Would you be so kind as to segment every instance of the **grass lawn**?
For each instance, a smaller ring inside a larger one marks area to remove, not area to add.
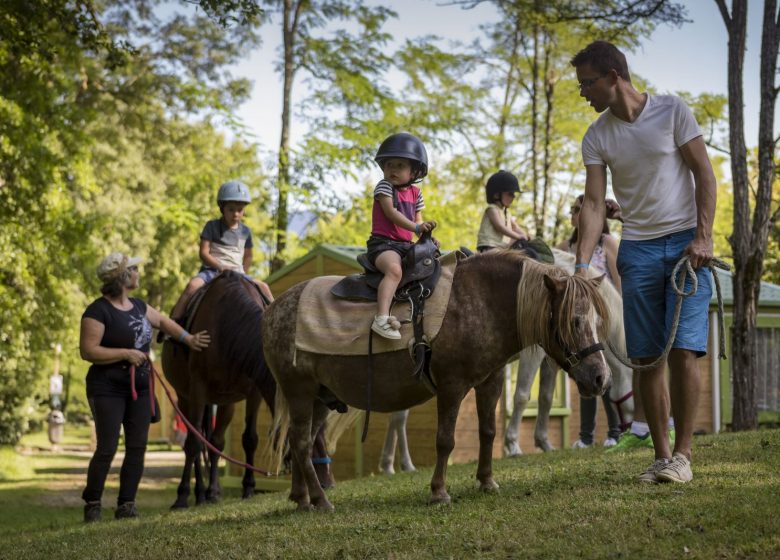
[[[0,483],[0,558],[254,558],[654,558],[780,558],[780,429],[696,438],[693,482],[686,485],[641,485],[633,480],[652,460],[649,449],[614,456],[597,449],[558,452],[497,461],[494,468],[501,490],[496,494],[483,494],[476,489],[474,463],[449,468],[449,490],[454,502],[450,507],[426,506],[431,470],[343,482],[328,494],[337,511],[331,514],[296,513],[285,493],[260,495],[248,501],[238,500],[238,490],[229,490],[224,503],[172,513],[167,510],[175,495],[175,477],[146,478],[138,497],[141,519],[121,522],[112,519],[110,507],[116,495],[116,474],[111,474],[104,502],[104,521],[88,526],[81,523],[81,502],[77,495],[83,485],[85,459],[64,452],[57,455],[43,452],[23,457],[33,475]],[[0,473],[8,457],[0,454]]]

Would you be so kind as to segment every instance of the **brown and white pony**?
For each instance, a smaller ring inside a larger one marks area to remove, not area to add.
[[[599,279],[591,280],[571,276],[556,267],[538,264],[511,250],[465,258],[456,268],[449,301],[440,331],[432,343],[431,370],[437,386],[438,427],[436,440],[437,462],[431,482],[430,503],[450,503],[445,482],[447,460],[454,446],[454,430],[460,404],[469,390],[475,388],[479,421],[480,448],[477,475],[482,490],[489,491],[499,488],[492,476],[492,449],[495,432],[495,407],[503,386],[503,366],[524,347],[538,343],[574,378],[583,395],[600,395],[610,380],[600,341],[607,329],[606,307],[598,291]],[[295,349],[296,314],[307,312],[297,305],[306,282],[285,291],[268,309],[263,320],[264,345],[267,362],[278,384],[277,419],[284,434],[288,428],[293,460],[291,499],[302,509],[333,509],[319,484],[310,457],[313,436],[325,420],[328,411],[317,396],[322,385],[348,406],[366,409],[368,356],[321,355]],[[431,398],[429,391],[409,374],[414,368],[408,351],[397,351],[373,355],[372,410],[390,412],[409,408]]]

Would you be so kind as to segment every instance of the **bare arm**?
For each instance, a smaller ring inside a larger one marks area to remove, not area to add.
[[[716,181],[702,136],[698,137],[679,147],[684,160],[693,173],[695,186],[695,197],[697,209],[697,226],[695,236],[684,252],[690,259],[691,265],[695,268],[708,265],[713,256],[713,249],[712,230],[716,205],[717,189]]]
[[[421,213],[417,212],[415,217],[418,222],[413,222],[404,216],[403,214],[393,207],[392,197],[388,196],[380,196],[378,200],[383,213],[392,223],[409,231],[416,232],[416,225],[420,224],[420,234],[435,229],[436,223],[432,221],[424,222],[423,223]]]
[[[192,349],[198,351],[209,346],[210,341],[210,336],[205,330],[194,334],[190,334],[180,325],[167,317],[154,308],[147,305],[147,309],[146,316],[152,326],[161,330],[173,338],[185,343]],[[183,340],[181,338],[186,332],[186,335]]]
[[[604,235],[603,242],[603,247],[605,252],[607,268],[608,268],[612,282],[617,291],[622,295],[622,285],[620,277],[617,270],[616,263],[617,255],[619,247],[616,239],[610,235]]]
[[[127,361],[135,365],[140,365],[146,361],[146,355],[142,352],[138,350],[130,348],[113,348],[105,347],[100,344],[105,332],[105,325],[99,321],[86,317],[81,320],[80,339],[79,347],[81,358],[94,364],[109,364],[123,361]]]
[[[513,228],[505,226],[500,211],[496,208],[491,206],[487,211],[490,222],[496,230],[503,235],[517,240],[524,239],[528,237],[517,232]]]
[[[586,165],[586,179],[585,192],[581,210],[580,209],[578,240],[576,255],[576,264],[585,263],[589,264],[594,250],[600,238],[606,213],[606,206],[605,202],[607,181],[606,172],[606,167],[601,165]],[[575,271],[583,275],[586,271],[583,267]]]
[[[253,259],[253,251],[251,247],[245,247],[242,261],[242,265],[244,270],[247,274],[251,266]]]

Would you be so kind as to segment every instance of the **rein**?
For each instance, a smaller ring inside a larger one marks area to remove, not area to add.
[[[646,371],[655,368],[665,360],[671,349],[676,336],[683,300],[695,294],[698,288],[698,278],[686,254],[676,264],[671,277],[672,287],[677,295],[671,332],[663,353],[652,363],[641,365],[632,363],[629,359],[616,351],[608,341],[610,349],[618,360],[624,365],[637,371]],[[731,266],[719,259],[713,257],[707,267],[711,272],[716,288],[718,307],[719,337],[719,359],[726,359],[725,344],[724,311],[720,283],[714,267],[729,271]],[[692,285],[690,292],[684,292],[685,282],[688,275],[691,275]],[[681,288],[677,281],[678,274],[683,266],[687,267],[682,272]]]

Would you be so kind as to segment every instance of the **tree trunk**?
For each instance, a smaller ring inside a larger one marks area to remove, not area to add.
[[[554,73],[551,68],[550,57],[550,51],[552,44],[549,34],[545,31],[544,54],[545,114],[544,145],[543,154],[543,187],[541,211],[541,224],[537,224],[536,237],[544,237],[544,227],[548,206],[552,181],[551,173],[552,165],[551,151],[552,131],[552,121],[554,105],[554,96],[555,84]]]
[[[291,94],[295,70],[294,50],[298,19],[301,3],[296,8],[293,15],[292,0],[284,0],[282,24],[283,28],[284,61],[283,70],[283,97],[282,122],[278,158],[277,186],[278,192],[276,222],[276,245],[271,264],[271,273],[281,269],[285,264],[284,253],[287,244],[288,210],[290,151],[289,143],[291,112]]]
[[[761,101],[759,117],[759,176],[752,219],[750,212],[750,198],[744,137],[743,102],[743,65],[745,48],[747,0],[734,0],[730,15],[724,0],[715,0],[723,18],[729,35],[728,54],[729,121],[731,160],[734,200],[733,233],[731,239],[735,268],[733,278],[734,300],[734,321],[732,327],[732,351],[731,362],[733,398],[732,429],[737,430],[755,429],[758,424],[754,357],[755,352],[757,307],[770,224],[771,188],[775,174],[773,126],[776,96],[775,78],[778,50],[778,25],[775,0],[766,0],[762,33],[761,62]]]

